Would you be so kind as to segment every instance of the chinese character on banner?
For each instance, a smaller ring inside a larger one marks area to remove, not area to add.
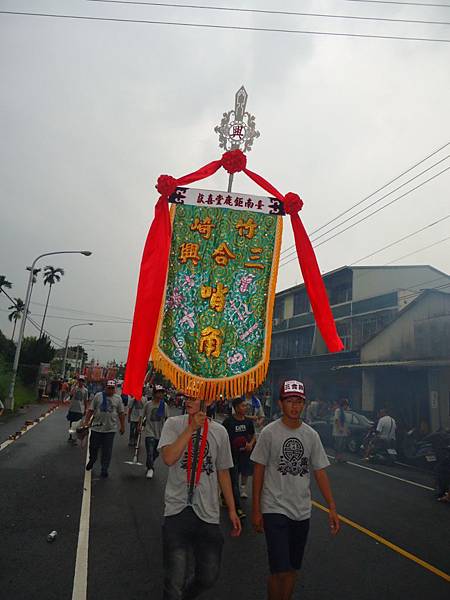
[[[179,250],[179,261],[183,264],[187,263],[188,260],[192,260],[195,267],[201,259],[198,255],[199,244],[193,243],[183,243]]]
[[[257,230],[257,225],[253,219],[249,218],[246,222],[242,219],[238,220],[235,227],[238,231],[240,237],[246,237],[247,239],[251,239],[255,236],[256,228]]]
[[[211,308],[217,312],[223,312],[225,305],[225,297],[229,290],[229,288],[225,286],[221,283],[218,283],[216,287],[204,286],[201,287],[201,296],[204,300],[210,298],[210,304]]]
[[[242,125],[234,125],[232,128],[232,136],[235,140],[237,138],[239,139],[243,139],[244,135],[244,126]]]
[[[236,257],[225,242],[222,242],[218,247],[212,254],[212,257],[215,261],[217,265],[222,266],[227,266],[229,260],[235,259]]]
[[[212,231],[216,226],[212,222],[210,217],[206,217],[202,222],[197,216],[194,221],[190,227],[191,231],[196,231],[205,239],[210,239]]]
[[[202,330],[200,339],[199,344],[199,352],[205,354],[207,358],[212,357],[218,358],[221,352],[223,341],[223,334],[221,330],[208,326]]]
[[[253,261],[257,261],[261,260],[261,256],[263,249],[264,248],[258,247],[256,248],[251,248],[251,253],[250,257],[249,262],[246,262],[244,266],[248,268],[264,269],[263,265],[257,262],[250,262]]]

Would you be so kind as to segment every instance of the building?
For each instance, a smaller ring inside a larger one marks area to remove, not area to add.
[[[407,428],[424,425],[433,431],[441,427],[450,428],[450,294],[435,290],[426,290],[398,314],[397,318],[364,344],[360,352],[360,363],[356,364],[336,367],[337,370],[360,370],[362,378],[362,409],[367,412],[376,411],[387,405],[399,421]]]
[[[304,380],[309,397],[317,397],[330,402],[346,396],[355,409],[370,412],[376,408],[376,404],[363,397],[368,391],[367,382],[363,383],[363,368],[356,365],[361,365],[361,353],[366,344],[398,318],[400,314],[420,296],[425,289],[434,288],[442,291],[444,297],[450,292],[450,276],[428,265],[406,266],[344,267],[323,275],[337,328],[345,347],[343,353],[329,354],[316,327],[304,285],[299,285],[280,292],[276,296],[273,325],[271,359],[268,376],[268,382],[275,396],[280,382],[284,377],[296,377]]]

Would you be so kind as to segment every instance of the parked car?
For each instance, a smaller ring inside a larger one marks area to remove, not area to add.
[[[374,422],[370,421],[366,416],[352,411],[345,411],[345,417],[349,427],[349,435],[347,441],[347,449],[353,453],[358,453],[363,440],[371,428],[374,428]],[[318,419],[310,423],[310,426],[314,428],[319,434],[324,445],[332,446],[333,442],[332,432],[333,428],[334,413],[321,419]]]

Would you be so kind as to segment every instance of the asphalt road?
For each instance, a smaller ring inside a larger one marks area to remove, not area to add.
[[[355,524],[343,524],[341,533],[333,540],[329,534],[326,514],[318,508],[313,509],[312,526],[302,571],[294,599],[372,600],[407,597],[412,599],[449,600],[450,585],[434,568],[450,575],[450,507],[435,503],[431,491],[419,486],[433,486],[431,475],[398,466],[392,468],[363,465],[334,464],[328,469],[340,514]],[[85,450],[67,445],[67,423],[64,408],[55,412],[0,453],[0,529],[1,533],[0,580],[0,597],[15,600],[70,600],[72,595],[84,478]],[[164,484],[167,470],[158,459],[155,479],[145,480],[145,467],[125,464],[132,456],[125,437],[116,436],[109,479],[99,479],[99,466],[94,468],[92,479],[87,583],[89,600],[157,600],[161,598],[162,572],[160,529],[162,518]],[[250,600],[264,600],[267,567],[264,537],[253,533],[247,522],[240,539],[230,538],[227,516],[224,510],[223,527],[226,539],[221,575],[215,589],[203,596],[202,600],[229,600],[233,596]],[[51,530],[59,531],[55,543],[49,544],[45,538]],[[371,531],[398,547],[393,549],[381,540],[370,537]],[[408,552],[427,564],[419,564],[401,552]],[[314,492],[315,501],[322,503],[319,493]],[[409,482],[386,476],[382,472]]]

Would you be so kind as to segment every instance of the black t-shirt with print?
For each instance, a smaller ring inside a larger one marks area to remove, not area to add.
[[[223,425],[227,431],[230,439],[230,444],[233,455],[239,455],[243,446],[250,441],[255,434],[254,422],[250,419],[246,418],[242,420],[237,419],[233,416],[230,416],[223,421]]]

